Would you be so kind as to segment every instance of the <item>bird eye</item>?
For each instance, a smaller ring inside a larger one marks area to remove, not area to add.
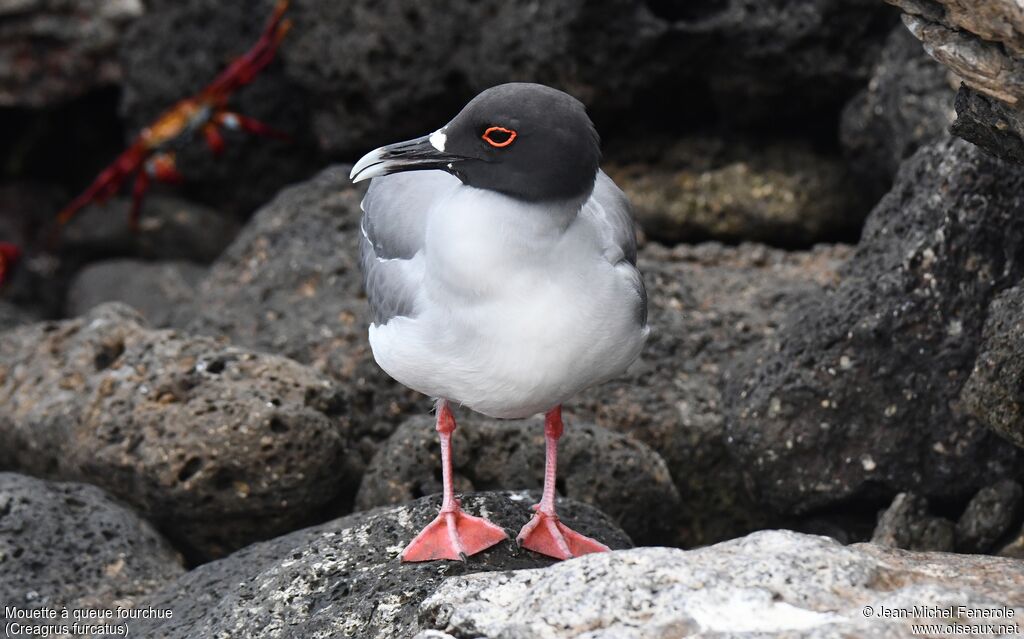
[[[518,134],[514,130],[498,126],[491,126],[485,130],[482,136],[483,140],[493,147],[500,148],[509,146],[516,138]]]

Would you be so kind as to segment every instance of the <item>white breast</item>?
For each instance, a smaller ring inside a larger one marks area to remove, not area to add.
[[[604,256],[594,226],[575,214],[578,206],[531,206],[493,192],[461,186],[430,210],[423,253],[424,283],[418,295],[416,317],[395,317],[383,326],[371,326],[370,340],[377,362],[396,380],[427,395],[447,398],[494,417],[523,417],[550,409],[582,389],[621,373],[637,356],[647,332],[635,322],[636,289]]]

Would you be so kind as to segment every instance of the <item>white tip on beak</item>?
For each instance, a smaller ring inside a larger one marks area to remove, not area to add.
[[[354,183],[384,175],[386,171],[386,166],[384,162],[384,147],[380,147],[364,155],[352,168],[350,175],[350,179]]]

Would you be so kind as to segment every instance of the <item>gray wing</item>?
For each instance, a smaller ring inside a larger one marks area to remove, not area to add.
[[[361,264],[365,288],[375,324],[385,324],[394,316],[415,316],[415,296],[422,280],[422,258],[419,254],[423,248],[428,213],[432,202],[460,182],[455,177],[441,171],[412,171],[372,179],[361,205],[363,212],[361,223]]]
[[[589,219],[597,230],[603,246],[605,258],[616,267],[634,287],[638,296],[636,315],[638,323],[642,326],[647,325],[647,295],[642,276],[636,267],[637,252],[636,231],[635,223],[628,199],[608,175],[599,170],[593,192],[580,214]]]

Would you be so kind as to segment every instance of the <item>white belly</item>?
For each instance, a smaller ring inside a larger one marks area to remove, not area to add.
[[[424,257],[424,282],[413,317],[395,317],[384,325],[370,327],[370,341],[377,363],[396,380],[427,395],[446,398],[493,417],[512,418],[527,416],[553,408],[584,388],[607,380],[623,372],[639,353],[647,332],[636,323],[636,291],[617,269],[603,257],[592,228],[577,219],[525,208],[499,195],[460,189],[461,194],[474,193],[472,211],[457,196],[430,213]]]

